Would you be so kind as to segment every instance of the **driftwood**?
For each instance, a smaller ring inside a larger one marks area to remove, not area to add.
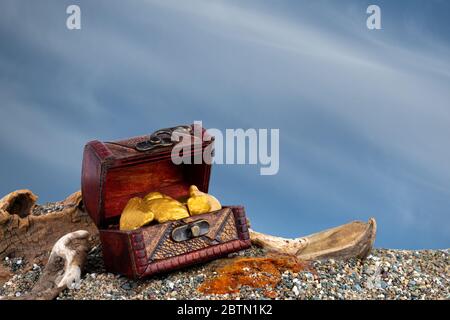
[[[6,257],[22,257],[28,264],[37,263],[46,264],[42,276],[29,294],[21,298],[30,299],[53,299],[66,287],[72,287],[79,279],[88,248],[99,243],[97,228],[88,215],[84,210],[81,199],[81,192],[76,192],[60,203],[62,210],[39,215],[31,214],[37,198],[30,190],[21,190],[10,193],[0,200],[0,262]],[[275,253],[294,256],[302,260],[314,260],[330,258],[338,259],[359,258],[365,258],[371,251],[376,236],[376,223],[374,219],[370,219],[368,223],[354,222],[307,236],[294,239],[286,239],[265,234],[250,230],[250,235],[252,243]],[[0,285],[11,276],[11,272],[0,265]]]
[[[7,195],[0,200],[0,263],[6,258],[20,257],[27,263],[25,268],[30,268],[35,263],[40,265],[45,264],[53,247],[58,240],[67,234],[77,230],[83,229],[88,231],[90,235],[89,241],[91,246],[98,243],[98,231],[88,215],[83,209],[81,201],[81,192],[77,192],[71,195],[63,201],[57,203],[63,210],[48,213],[44,215],[33,215],[32,212],[36,202],[37,198],[30,190],[18,190]],[[0,264],[0,286],[13,276],[12,272]],[[48,270],[52,270],[50,265]],[[48,293],[44,296],[49,297]]]
[[[29,262],[40,263],[45,263],[52,248],[57,240],[68,233],[81,229],[86,230],[93,236],[91,240],[94,241],[98,231],[88,215],[83,209],[81,201],[81,192],[77,192],[71,195],[63,201],[59,203],[63,210],[42,215],[33,215],[32,210],[35,205],[37,198],[30,190],[18,190],[7,195],[0,200],[0,259],[2,260],[6,257],[20,257]]]
[[[253,244],[260,246],[270,251],[282,254],[292,255],[303,260],[321,260],[330,258],[343,260],[351,258],[359,258],[363,259],[367,257],[372,249],[376,234],[376,221],[372,217],[367,223],[356,221],[307,236],[293,239],[288,239],[269,235],[257,232],[250,229],[250,237]]]
[[[11,299],[19,300],[50,300],[56,298],[65,288],[74,288],[80,285],[81,271],[85,262],[89,246],[88,238],[90,234],[84,230],[79,230],[67,234],[56,242],[50,254],[49,258],[42,275],[29,293],[23,296]]]

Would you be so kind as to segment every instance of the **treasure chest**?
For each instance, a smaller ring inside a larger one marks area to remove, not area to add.
[[[120,230],[119,225],[120,215],[130,199],[134,197],[142,197],[150,192],[157,191],[176,199],[187,199],[190,185],[196,185],[202,192],[208,192],[211,169],[211,162],[204,155],[213,150],[214,138],[207,135],[204,129],[195,125],[191,125],[158,130],[152,134],[111,142],[90,141],[86,144],[83,157],[81,186],[84,206],[98,228],[102,245],[104,263],[107,270],[134,278],[140,278],[208,261],[250,247],[250,242],[244,206],[225,206],[220,210],[159,224],[150,224],[134,230]],[[173,161],[174,147],[179,149],[178,155],[182,161]],[[174,132],[180,132],[181,141],[173,141]]]

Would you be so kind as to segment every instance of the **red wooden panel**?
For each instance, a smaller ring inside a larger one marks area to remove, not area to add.
[[[105,218],[110,218],[121,214],[122,211],[129,199],[137,196],[142,197],[155,190],[176,198],[187,195],[189,186],[188,182],[184,181],[183,165],[174,165],[170,159],[164,161],[141,163],[143,164],[124,167],[118,167],[108,170],[105,180],[104,189],[104,213]]]
[[[84,150],[82,169],[82,181],[81,186],[83,201],[83,203],[87,211],[95,222],[97,226],[101,224],[102,220],[98,213],[99,209],[100,194],[101,170],[101,162],[99,158],[91,144],[87,144]]]

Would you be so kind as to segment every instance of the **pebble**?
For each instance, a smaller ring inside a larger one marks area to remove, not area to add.
[[[121,286],[122,289],[127,290],[131,290],[132,287],[131,287],[130,283],[126,282]]]
[[[327,260],[319,262],[312,262],[311,270],[305,270],[294,273],[288,270],[282,273],[280,281],[275,290],[275,299],[323,299],[330,300],[343,299],[347,300],[358,299],[395,299],[399,300],[422,299],[450,299],[449,268],[450,255],[448,250],[418,250],[412,251],[402,250],[374,249],[368,259],[361,261],[355,258],[345,262],[337,260]],[[79,289],[75,290],[66,290],[59,295],[58,299],[190,299],[267,299],[264,288],[255,288],[244,286],[238,292],[224,295],[203,295],[197,289],[205,280],[215,275],[213,264],[198,265],[178,271],[156,276],[143,280],[132,280],[105,271],[101,254],[101,247],[89,252],[85,269]],[[42,266],[33,265],[31,270],[24,267],[27,262],[22,258],[6,259],[3,263],[14,272],[14,276],[0,287],[0,296],[14,296],[26,294],[34,285],[42,272]],[[254,247],[230,256],[261,256],[265,254],[264,250]]]
[[[54,202],[56,203],[46,203],[42,205],[37,205],[33,207],[32,214],[35,215],[39,216],[40,215],[44,215],[48,213],[61,211],[65,209],[65,206],[58,202]]]
[[[175,285],[172,281],[168,281],[167,284],[167,286],[171,289],[169,290],[173,290],[174,289],[174,285]]]
[[[357,283],[354,287],[354,290],[358,292],[361,292],[362,290],[361,286],[358,284]]]

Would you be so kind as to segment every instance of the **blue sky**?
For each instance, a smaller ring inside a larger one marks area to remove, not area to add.
[[[280,128],[280,170],[276,176],[259,176],[259,167],[218,165],[213,169],[210,191],[227,204],[245,204],[253,227],[261,231],[291,237],[308,234],[356,219],[365,220],[374,215],[379,225],[376,246],[396,248],[447,248],[450,242],[450,45],[450,3],[445,1],[148,1],[57,1],[2,0],[0,6],[0,146],[2,157],[0,172],[0,193],[5,194],[15,189],[30,188],[40,197],[40,202],[59,200],[79,189],[82,151],[85,142],[93,139],[110,140],[147,133],[162,127],[202,120],[205,126],[217,128]],[[66,6],[78,3],[82,13],[82,30],[71,31],[66,28]],[[369,31],[366,27],[366,9],[369,4],[379,4],[382,14],[382,30]]]

